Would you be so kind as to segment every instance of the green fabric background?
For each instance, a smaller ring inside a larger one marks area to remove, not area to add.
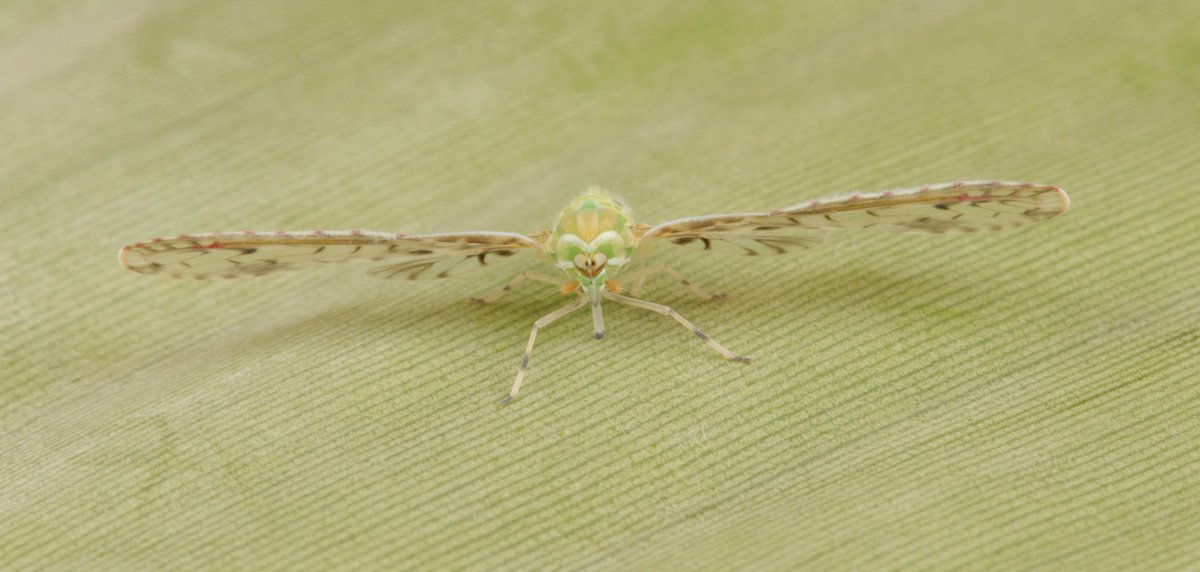
[[[1200,5],[1193,1],[649,2],[371,2],[354,9],[327,2],[153,0],[4,2],[0,14],[0,568],[5,569],[580,569],[1187,568],[1200,562],[1200,130]],[[759,359],[750,366],[722,362],[664,317],[609,305],[607,340],[593,341],[588,316],[580,312],[542,332],[522,400],[500,411],[532,320],[563,303],[546,286],[530,285],[490,308],[464,304],[524,267],[432,284],[375,281],[350,267],[227,282],[186,282],[134,276],[115,262],[121,244],[193,230],[364,228],[384,231],[541,230],[584,187],[597,182],[625,196],[645,223],[694,214],[780,207],[825,194],[967,179],[1002,178],[1063,185],[1074,199],[1070,213],[1047,224],[995,235],[929,237],[844,233],[803,257],[737,260],[663,251],[694,282],[735,299],[702,304],[665,279],[653,281],[646,297],[673,305],[728,347]]]

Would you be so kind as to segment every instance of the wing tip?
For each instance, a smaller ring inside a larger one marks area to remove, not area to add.
[[[1054,216],[1060,215],[1068,211],[1071,205],[1071,200],[1069,194],[1062,188],[1057,186],[1049,185],[1045,188],[1054,192],[1058,199],[1060,204],[1060,207]]]
[[[1061,215],[1069,210],[1071,204],[1071,200],[1068,194],[1063,188],[1056,185],[1052,185],[1031,183],[1013,183],[1013,185],[1028,189],[1035,189],[1040,192],[1048,193],[1045,200],[1038,196],[1039,203],[1045,205],[1045,212],[1052,213],[1043,220],[1049,220]]]
[[[143,253],[137,251],[136,249],[147,244],[143,242],[139,242],[126,245],[120,248],[117,254],[118,262],[123,268],[131,272],[144,275],[149,275],[156,274],[161,268],[161,266],[146,259]],[[156,242],[161,239],[155,239]]]
[[[129,259],[130,252],[137,244],[127,244],[120,248],[117,254],[118,263],[127,270],[137,272]]]
[[[1071,204],[1071,200],[1068,194],[1063,188],[1056,185],[1041,184],[1028,182],[1021,182],[998,180],[993,180],[981,181],[957,181],[945,184],[945,188],[956,189],[965,186],[976,186],[983,185],[1025,189],[1033,189],[1040,192],[1045,191],[1052,193],[1052,199],[1046,203],[1046,212],[1054,213],[1042,220],[1048,220],[1056,217],[1068,211]]]
[[[990,181],[989,184],[998,185],[1028,189],[1033,189],[1039,192],[1049,192],[1048,201],[1038,197],[1039,203],[1046,205],[1045,211],[1053,214],[1042,220],[1049,220],[1061,215],[1069,210],[1071,203],[1070,197],[1064,189],[1056,185],[1043,184],[1024,182]]]

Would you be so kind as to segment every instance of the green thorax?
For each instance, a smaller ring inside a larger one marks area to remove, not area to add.
[[[557,267],[569,273],[577,275],[584,286],[602,285],[606,275],[610,276],[628,262],[636,243],[631,227],[631,215],[628,209],[606,191],[597,187],[591,187],[564,209],[547,243],[547,253],[554,257]]]

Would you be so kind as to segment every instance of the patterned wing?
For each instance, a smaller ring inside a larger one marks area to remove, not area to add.
[[[123,266],[134,272],[182,278],[207,279],[258,276],[330,263],[355,262],[383,263],[367,270],[369,275],[386,279],[398,278],[416,280],[443,278],[491,265],[525,251],[537,251],[541,249],[540,235],[532,237],[514,233],[492,232],[473,232],[415,235],[355,231],[320,231],[260,233],[256,232],[196,234],[184,235],[128,245],[120,249],[119,260]]]
[[[649,242],[660,239],[689,249],[736,255],[769,255],[799,252],[820,243],[827,231],[838,229],[869,229],[907,233],[964,233],[1009,229],[1050,219],[1066,211],[1070,200],[1064,190],[1053,186],[997,181],[947,183],[918,188],[869,193],[856,193],[812,200],[792,207],[767,212],[712,215],[674,220],[646,229],[641,237]]]

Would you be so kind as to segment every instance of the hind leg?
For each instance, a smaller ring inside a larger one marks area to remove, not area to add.
[[[547,274],[535,271],[526,271],[516,276],[503,286],[497,290],[493,291],[481,298],[470,298],[468,302],[479,304],[488,304],[493,303],[506,294],[516,286],[527,280],[531,280],[548,283],[560,287],[564,280]]]
[[[635,297],[640,296],[643,289],[645,280],[649,277],[660,272],[668,275],[697,297],[705,301],[724,300],[730,298],[724,294],[711,294],[695,285],[678,272],[666,265],[659,263],[634,272],[632,276],[633,280],[633,285],[629,293]]]

